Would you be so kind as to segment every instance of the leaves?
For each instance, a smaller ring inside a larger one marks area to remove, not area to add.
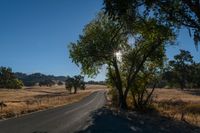
[[[85,89],[85,86],[84,77],[80,75],[75,75],[74,77],[70,77],[68,76],[65,82],[65,88],[70,91],[70,94],[72,92],[72,88],[74,88],[74,92],[75,94],[78,88],[79,88],[83,90]]]
[[[83,35],[80,36],[79,40],[75,43],[71,43],[70,46],[70,56],[72,59],[78,66],[81,65],[82,73],[90,75],[88,76],[93,76],[97,74],[98,73],[100,68],[105,64],[109,64],[112,60],[113,57],[114,59],[114,53],[119,50],[122,49],[123,44],[125,44],[126,40],[127,40],[125,35],[122,35],[122,31],[117,23],[114,22],[110,20],[109,19],[108,17],[101,14],[99,14],[96,19],[95,19],[84,28]]]
[[[23,82],[15,77],[13,71],[12,73],[12,69],[11,68],[1,67],[0,68],[0,88],[4,88],[15,89],[21,89],[23,86]]]
[[[131,25],[139,18],[140,20],[141,18],[146,19],[156,19],[160,24],[164,25],[169,26],[174,29],[174,31],[183,27],[189,29],[189,34],[192,35],[193,33],[193,38],[195,46],[197,47],[199,42],[200,42],[200,34],[199,36],[200,28],[200,8],[198,0],[194,1],[195,0],[159,0],[161,1],[155,0],[104,0],[104,5],[105,13],[110,15],[113,19],[120,22],[127,26],[128,30],[133,30],[131,29],[135,26]],[[131,14],[127,12],[131,10]]]
[[[146,87],[157,78],[157,74],[163,65],[163,61],[165,56],[165,45],[174,39],[174,34],[170,28],[159,23],[156,19],[145,18],[137,18],[132,24],[132,29],[128,31],[126,26],[111,19],[105,15],[100,14],[84,28],[83,33],[79,38],[79,40],[75,43],[70,43],[70,56],[75,63],[80,66],[83,73],[92,76],[96,75],[99,71],[102,66],[106,65],[108,70],[107,77],[107,82],[114,88],[118,89],[119,99],[119,107],[126,108],[126,98],[130,90],[135,93],[143,95],[147,94]],[[136,40],[134,44],[129,44],[128,41],[130,36]],[[122,56],[120,60],[116,58],[116,53],[120,53],[121,57]],[[140,100],[144,100],[141,97]]]

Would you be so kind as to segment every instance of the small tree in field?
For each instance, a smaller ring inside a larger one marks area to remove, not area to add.
[[[12,69],[11,68],[1,67],[0,68],[0,88],[4,88],[15,89],[21,89],[23,86],[23,82],[15,77],[13,71],[12,73]]]
[[[58,81],[57,85],[62,86],[63,84],[63,82],[62,81]]]
[[[68,76],[65,82],[65,87],[71,94],[72,92],[73,85],[74,83],[74,79]]]
[[[71,94],[72,92],[72,88],[74,88],[74,94],[77,93],[77,89],[79,88],[84,90],[85,88],[84,77],[80,75],[77,75],[73,77],[69,77],[68,75],[66,82],[65,80],[65,85],[66,89],[70,91]]]
[[[50,87],[54,85],[56,83],[54,81],[50,80],[44,80],[39,82],[39,86],[46,86]]]

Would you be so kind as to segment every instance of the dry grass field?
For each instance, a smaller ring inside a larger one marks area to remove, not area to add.
[[[68,104],[75,102],[76,102],[87,96],[93,92],[99,89],[104,89],[104,87],[103,86],[93,85],[88,85],[85,90],[79,90],[77,94],[69,94],[66,90],[64,86],[43,87],[38,87],[38,86],[20,89],[20,90],[0,89],[0,102],[4,103],[6,105],[0,107],[0,119],[8,118],[9,117],[17,117],[23,114],[40,110],[42,110]]]
[[[157,110],[163,115],[167,116],[176,120],[180,120],[185,122],[199,126],[200,126],[200,95],[199,90],[187,90],[183,91],[175,89],[156,89],[154,93],[154,104]]]

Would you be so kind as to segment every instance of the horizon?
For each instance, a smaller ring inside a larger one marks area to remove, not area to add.
[[[0,66],[11,67],[14,72],[20,72],[28,74],[34,73],[38,72],[46,75],[63,76],[71,76],[80,74],[80,69],[73,63],[69,57],[68,46],[71,42],[75,42],[78,38],[82,31],[85,25],[88,24],[103,7],[103,0],[98,1],[88,0],[83,1],[79,0],[71,1],[62,0],[58,1],[54,0],[42,0],[44,1],[37,0],[33,1],[21,0],[17,1],[13,0],[7,1],[0,1],[0,15],[1,19],[0,24],[1,31],[0,32],[0,44],[1,48],[0,55],[1,57],[0,62]],[[166,53],[168,58],[172,59],[174,55],[179,54],[179,49],[183,49],[189,51],[194,56],[194,60],[199,63],[200,59],[200,51],[196,49],[192,38],[190,38],[188,31],[185,29],[180,30],[177,41],[180,45],[168,46],[166,48]],[[104,67],[96,78],[92,79],[86,76],[86,80],[90,80],[99,81],[105,80],[106,69]]]

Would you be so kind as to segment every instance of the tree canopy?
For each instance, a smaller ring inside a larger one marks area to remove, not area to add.
[[[132,28],[132,24],[138,17],[153,18],[165,25],[172,26],[176,29],[183,27],[187,28],[189,31],[189,35],[192,36],[196,46],[197,46],[199,41],[200,41],[200,33],[199,35],[200,29],[200,4],[199,0],[147,0],[104,0],[105,10],[113,19],[118,20],[122,23],[124,24],[130,29]]]
[[[68,91],[69,90],[70,93],[72,93],[72,89],[74,89],[74,94],[77,93],[77,89],[79,88],[83,90],[85,89],[85,86],[84,77],[80,75],[76,75],[73,77],[68,76],[65,82],[65,87]]]
[[[131,34],[127,30],[122,24],[112,20],[106,15],[100,14],[85,27],[81,36],[80,34],[79,40],[75,43],[70,43],[70,56],[75,63],[79,66],[81,66],[82,73],[92,76],[97,74],[102,66],[105,65],[108,70],[108,78],[113,87],[117,89],[119,98],[119,108],[126,108],[126,100],[128,93],[131,89],[135,89],[134,86],[138,80],[135,79],[140,75],[142,71],[146,73],[145,70],[149,72],[150,68],[154,69],[161,66],[165,55],[165,44],[171,42],[175,37],[172,31],[169,27],[161,25],[154,19],[138,19],[133,23],[134,27]],[[130,43],[128,39],[133,39],[135,43]],[[154,63],[156,67],[151,67]]]

